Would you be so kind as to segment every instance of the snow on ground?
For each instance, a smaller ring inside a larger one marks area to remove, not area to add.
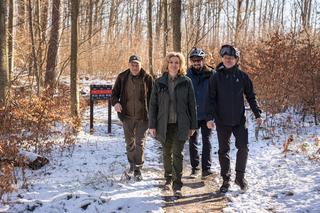
[[[60,152],[54,152],[50,159],[51,161],[49,165],[38,171],[28,171],[27,175],[28,181],[28,189],[20,189],[16,192],[10,195],[10,204],[6,206],[0,207],[0,211],[17,212],[24,212],[28,211],[39,212],[79,212],[83,211],[90,212],[164,212],[161,208],[163,202],[160,196],[159,181],[160,168],[159,159],[158,142],[151,139],[146,142],[145,163],[145,168],[143,174],[144,180],[140,182],[128,181],[123,178],[123,173],[128,167],[127,158],[125,152],[125,144],[122,127],[116,124],[112,125],[112,135],[107,134],[107,110],[105,105],[95,106],[95,123],[94,127],[95,131],[92,135],[89,132],[89,109],[85,114],[84,127],[78,136],[77,143],[72,151],[63,153],[62,157]],[[113,112],[113,118],[117,117]]]
[[[107,134],[107,110],[105,105],[96,105],[95,110],[95,130],[94,134],[89,134],[89,109],[85,112],[83,129],[78,136],[74,149],[62,154],[58,151],[54,151],[50,157],[50,164],[39,171],[30,171],[26,173],[28,189],[20,189],[16,192],[7,196],[9,204],[5,206],[0,206],[0,212],[25,212],[29,211],[38,212],[135,212],[163,212],[162,206],[164,205],[159,187],[162,170],[160,159],[159,143],[149,138],[146,143],[145,154],[144,180],[140,182],[125,181],[122,176],[124,171],[128,166],[125,150],[125,145],[122,128],[117,120],[113,120],[112,134]],[[241,194],[238,187],[233,184],[226,196],[230,202],[223,212],[320,212],[320,173],[319,162],[307,160],[309,156],[320,148],[320,143],[314,142],[320,139],[320,128],[313,126],[308,123],[299,124],[298,119],[292,116],[288,125],[284,128],[279,128],[275,131],[277,136],[272,140],[264,140],[260,137],[259,141],[255,141],[254,130],[255,126],[252,119],[248,120],[249,134],[249,156],[246,177],[249,183],[249,189],[246,193]],[[216,133],[214,130],[212,139],[213,151],[213,162],[212,169],[219,174]],[[286,158],[283,152],[283,144],[288,138],[290,133],[294,135],[294,143],[289,145],[289,151]],[[287,113],[277,115],[275,121],[280,123],[289,118]],[[231,158],[232,168],[234,168],[236,150],[232,142]],[[215,177],[214,181],[221,183],[221,177]],[[114,111],[112,119],[117,119]],[[188,152],[188,146],[185,146],[185,151]],[[21,171],[17,170],[19,178]]]
[[[297,121],[291,123],[297,127],[289,126],[289,129],[279,129],[275,141],[259,139],[256,143],[254,135],[254,122],[249,120],[249,156],[246,177],[249,183],[249,190],[242,195],[239,191],[239,187],[233,184],[230,191],[226,196],[231,200],[228,207],[223,210],[226,212],[304,212],[320,212],[320,163],[308,160],[308,155],[316,149],[320,149],[320,144],[316,144],[315,140],[320,139],[320,127],[309,127],[308,122],[302,127],[298,128]],[[293,134],[294,138],[294,143],[289,145],[289,151],[286,158],[283,152],[283,143],[289,138],[288,134]],[[232,149],[232,169],[235,165],[236,150]],[[301,151],[301,147],[305,147],[304,143],[308,144],[309,150]],[[282,117],[287,118],[289,114],[283,114]],[[283,118],[278,117],[277,122]],[[303,137],[304,141],[298,141]]]

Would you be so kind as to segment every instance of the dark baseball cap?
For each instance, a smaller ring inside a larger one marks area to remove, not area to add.
[[[129,59],[129,63],[134,62],[140,62],[141,64],[141,57],[135,54],[133,55],[131,55]]]

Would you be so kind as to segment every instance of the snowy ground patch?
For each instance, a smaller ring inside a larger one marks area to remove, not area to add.
[[[286,132],[281,130],[274,140],[264,140],[260,139],[256,143],[254,133],[254,122],[249,120],[249,156],[246,177],[249,183],[249,189],[246,193],[241,194],[238,187],[233,183],[230,192],[226,195],[230,201],[229,205],[223,212],[315,212],[320,212],[320,162],[309,160],[310,154],[320,147],[315,141],[320,135],[320,128],[316,126],[301,125],[300,127],[296,122],[295,128],[289,127]],[[293,134],[294,141],[289,146],[289,151],[286,158],[283,152],[283,144],[288,139],[289,134]],[[305,152],[299,150],[304,142],[310,144],[310,150]],[[235,165],[235,156],[236,152],[233,142],[232,157],[232,169]]]
[[[76,145],[73,150],[62,155],[58,151],[52,153],[50,164],[44,168],[38,171],[28,171],[27,175],[28,179],[28,189],[20,189],[16,192],[8,196],[10,201],[8,205],[0,207],[0,211],[15,212],[24,212],[28,211],[39,212],[80,212],[84,211],[89,212],[163,212],[161,206],[163,202],[161,198],[159,186],[160,162],[159,143],[149,138],[146,144],[145,161],[146,161],[143,172],[144,181],[139,182],[123,180],[123,173],[128,167],[127,158],[125,152],[125,144],[122,127],[116,124],[112,124],[112,134],[107,134],[107,109],[105,105],[97,105],[95,108],[95,133],[89,134],[89,110],[85,113],[83,129],[78,136]],[[116,114],[113,112],[113,119],[116,119]]]

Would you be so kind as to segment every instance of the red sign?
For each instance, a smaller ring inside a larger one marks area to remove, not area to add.
[[[95,95],[102,94],[111,95],[112,94],[112,90],[91,90],[90,93],[91,94]]]

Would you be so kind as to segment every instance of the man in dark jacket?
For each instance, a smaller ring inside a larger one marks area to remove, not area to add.
[[[134,177],[139,182],[142,178],[141,171],[144,161],[144,146],[146,138],[146,131],[148,128],[148,108],[153,82],[151,75],[147,74],[145,70],[141,68],[141,58],[137,55],[132,55],[129,59],[129,69],[126,70],[118,75],[112,91],[111,101],[119,117],[123,124],[126,146],[128,160],[130,164],[129,172],[134,172]]]
[[[187,71],[187,75],[192,81],[195,93],[196,100],[197,106],[197,111],[198,125],[199,129],[190,137],[189,142],[190,159],[192,168],[191,177],[196,177],[198,174],[200,161],[199,152],[199,143],[198,138],[199,132],[201,129],[202,141],[202,155],[201,159],[202,177],[206,177],[212,174],[211,167],[211,142],[210,144],[211,129],[208,128],[206,124],[205,101],[208,88],[209,80],[213,73],[213,70],[209,67],[205,65],[205,53],[201,48],[196,48],[191,51],[189,58],[191,62],[191,66]]]
[[[261,115],[261,111],[257,103],[252,82],[247,74],[239,69],[238,64],[240,53],[237,49],[230,45],[223,45],[220,51],[220,55],[222,58],[222,62],[217,67],[216,73],[210,78],[209,85],[208,99],[206,107],[207,117],[207,124],[208,128],[213,128],[216,124],[219,146],[219,151],[218,151],[221,170],[221,175],[223,179],[223,183],[219,191],[223,193],[227,192],[230,186],[230,179],[231,175],[229,154],[230,150],[230,139],[232,132],[236,139],[235,144],[237,149],[236,166],[236,175],[235,182],[243,191],[247,190],[248,186],[247,182],[244,177],[248,155],[248,131],[246,125],[244,98],[244,94],[256,118],[257,125],[262,123]]]

